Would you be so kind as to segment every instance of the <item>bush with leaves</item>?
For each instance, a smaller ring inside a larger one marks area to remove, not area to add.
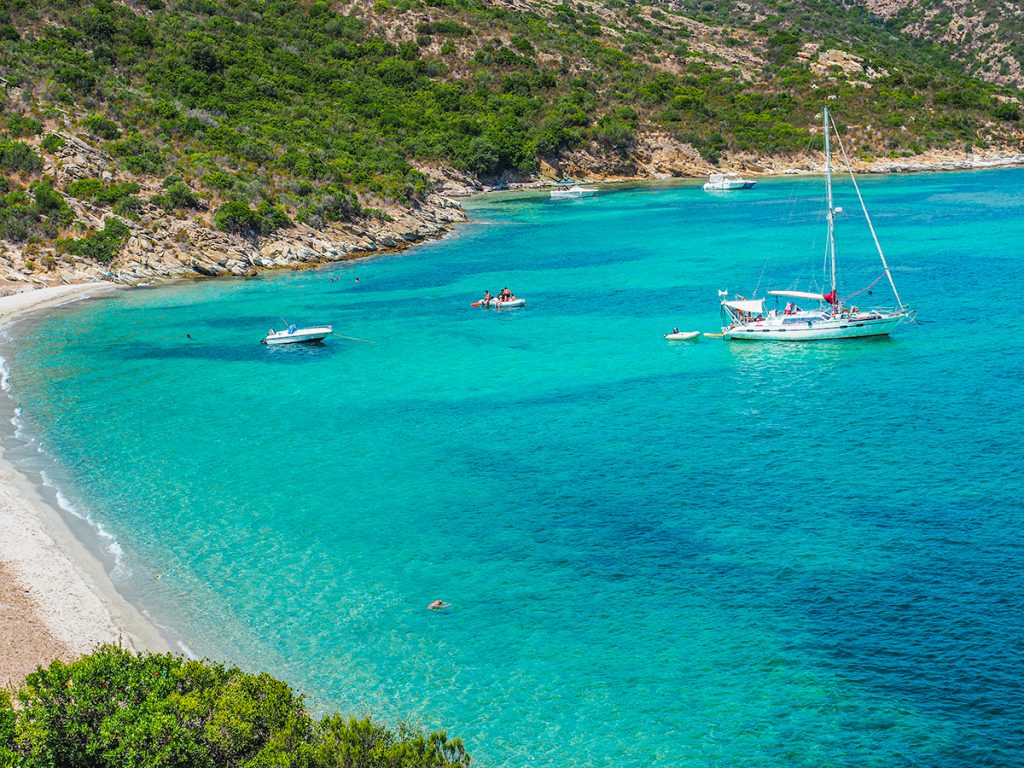
[[[133,133],[123,139],[109,143],[107,147],[113,155],[120,158],[125,168],[136,173],[145,174],[156,174],[163,170],[166,161],[159,147],[150,141],[140,133]]]
[[[248,237],[254,237],[260,235],[268,235],[279,229],[293,226],[292,221],[281,208],[266,201],[262,202],[255,211],[241,201],[230,201],[219,207],[214,216],[215,225],[219,229]]]
[[[93,136],[97,138],[112,141],[120,138],[121,134],[121,130],[113,120],[100,115],[90,115],[83,120],[83,127]]]
[[[116,256],[125,240],[130,236],[131,232],[129,227],[117,218],[109,217],[104,220],[104,229],[82,238],[57,241],[58,248],[70,253],[102,263],[108,263]]]
[[[15,137],[35,136],[41,134],[43,129],[43,125],[41,121],[18,112],[12,112],[6,117],[5,122],[8,130],[11,135]]]
[[[134,195],[130,195],[119,200],[113,208],[113,212],[119,216],[138,221],[144,206],[143,201],[138,197]]]
[[[180,179],[175,177],[169,177],[164,183],[164,191],[150,198],[150,202],[167,211],[186,209],[196,210],[203,207],[202,201],[188,185]]]
[[[220,230],[251,237],[260,233],[260,220],[257,214],[247,205],[239,201],[229,201],[220,206],[214,214],[215,225]]]
[[[0,197],[0,238],[22,243],[32,237],[54,238],[68,225],[74,220],[74,214],[63,198],[48,181],[40,181],[31,185],[29,189],[13,189]]]
[[[40,142],[40,147],[47,152],[53,153],[64,146],[66,143],[65,139],[59,135],[50,133],[43,137],[43,138]]]
[[[364,719],[329,716],[317,723],[306,709],[302,697],[294,693],[288,685],[266,674],[253,675],[221,664],[184,659],[172,655],[136,654],[109,644],[70,664],[55,662],[30,674],[17,694],[18,709],[0,692],[0,761],[15,768],[111,766],[138,768],[343,768],[469,768],[471,761],[459,739],[449,739],[444,732],[425,734],[405,726],[393,731]]]
[[[42,160],[36,152],[28,145],[17,141],[0,140],[0,171],[9,172],[18,172],[30,174],[38,173],[42,168]]]
[[[73,197],[86,200],[97,205],[113,205],[125,198],[139,192],[140,186],[134,182],[116,183],[105,183],[98,179],[79,179],[70,183],[66,189],[67,193]]]
[[[234,179],[230,174],[220,170],[213,170],[203,175],[201,181],[207,188],[220,191],[226,191],[231,189],[234,185]]]

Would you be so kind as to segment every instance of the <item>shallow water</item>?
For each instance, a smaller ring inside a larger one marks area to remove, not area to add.
[[[10,384],[25,432],[37,436],[68,505],[93,517],[124,551],[118,586],[182,635],[193,650],[275,673],[309,694],[313,705],[450,730],[484,766],[1006,766],[1022,755],[1024,560],[1021,363],[1024,213],[1022,170],[867,178],[861,184],[904,300],[919,310],[921,326],[903,326],[889,339],[794,345],[663,341],[668,329],[718,331],[717,289],[752,295],[757,286],[803,289],[820,270],[824,239],[819,180],[775,180],[734,196],[707,195],[696,185],[629,188],[580,201],[551,202],[542,195],[498,196],[472,203],[474,222],[453,238],[393,257],[304,272],[128,292],[26,324],[10,360]],[[852,293],[881,273],[847,185],[839,185],[844,293]],[[337,332],[376,343],[333,338],[319,347],[265,348],[257,340],[283,317],[297,323],[332,322]],[[508,285],[529,301],[522,312],[471,308],[468,302]],[[438,596],[453,604],[442,614],[424,610]]]

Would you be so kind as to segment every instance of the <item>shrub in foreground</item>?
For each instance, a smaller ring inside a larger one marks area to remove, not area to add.
[[[214,662],[187,660],[171,655],[135,654],[109,644],[70,664],[56,662],[29,675],[18,694],[18,708],[0,691],[0,764],[26,768],[44,767],[130,766],[134,768],[270,768],[469,768],[471,762],[460,741],[438,731],[427,735],[405,726],[393,731],[370,721],[333,715],[316,722],[288,685],[266,674],[253,675]]]

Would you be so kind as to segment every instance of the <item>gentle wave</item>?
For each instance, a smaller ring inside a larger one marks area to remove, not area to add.
[[[128,564],[124,550],[114,535],[105,528],[91,513],[83,511],[70,501],[46,470],[40,470],[39,474],[43,485],[51,490],[58,505],[65,512],[87,523],[92,529],[101,543],[103,548],[113,559],[114,567],[111,573],[111,578],[129,578],[132,574],[132,570]]]

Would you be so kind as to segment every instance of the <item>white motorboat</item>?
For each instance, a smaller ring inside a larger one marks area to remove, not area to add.
[[[827,224],[825,270],[821,284],[830,285],[830,291],[768,290],[768,296],[788,299],[785,305],[766,311],[764,298],[728,297],[728,291],[719,291],[722,310],[727,323],[722,329],[724,339],[800,341],[842,339],[889,335],[902,321],[912,318],[914,313],[902,303],[837,130],[836,138],[862,209],[884,271],[864,287],[841,297],[837,277],[835,230],[835,214],[843,212],[833,201],[830,136],[835,127],[827,108],[823,110],[826,168],[826,220]],[[862,309],[851,302],[856,296],[873,296],[872,288],[884,277],[888,279],[896,306]],[[815,302],[814,308],[804,309],[798,303]]]
[[[268,330],[268,334],[260,343],[270,345],[311,342],[320,342],[334,331],[331,325],[305,328],[299,328],[292,323],[284,330],[276,331],[272,328]]]
[[[693,340],[701,335],[701,331],[683,332],[675,331],[664,335],[665,340],[676,341]]]
[[[732,172],[727,173],[714,173],[710,175],[709,180],[703,186],[704,191],[726,191],[742,189],[750,189],[754,187],[756,183],[755,181],[743,178]]]
[[[586,187],[575,184],[567,187],[561,186],[551,190],[549,195],[553,199],[567,199],[578,198],[597,195],[599,190],[595,187]]]

